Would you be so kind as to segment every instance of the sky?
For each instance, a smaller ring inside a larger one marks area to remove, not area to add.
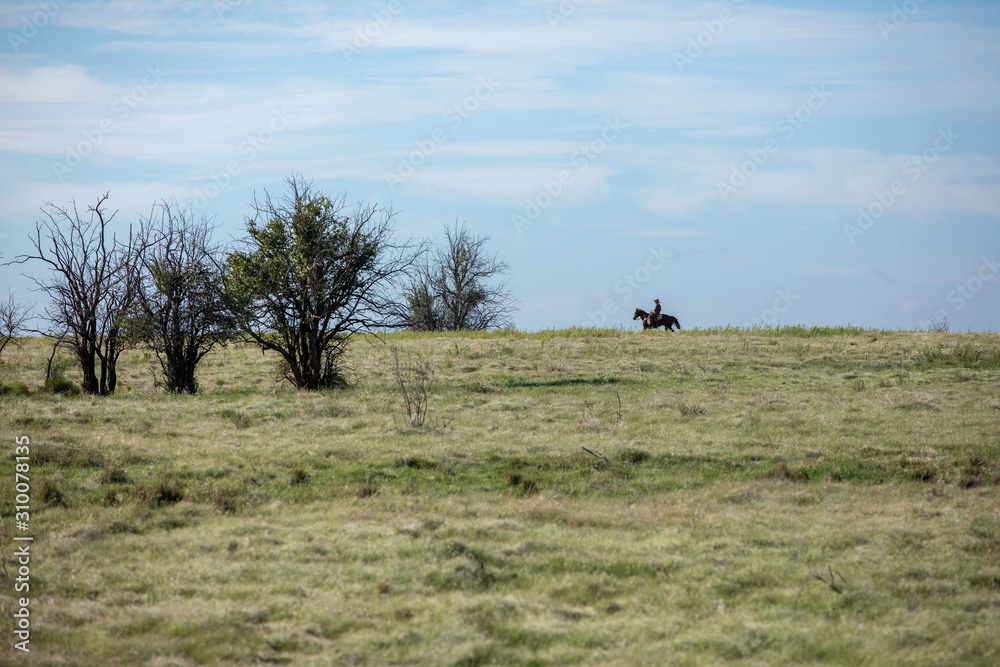
[[[264,0],[116,0],[5,2],[0,16],[0,262],[30,251],[29,237],[45,203],[91,205],[105,192],[122,228],[170,197],[217,222],[219,240],[240,238],[255,195],[284,193],[284,179],[299,173],[321,191],[392,208],[398,235],[442,239],[445,227],[462,221],[512,266],[511,289],[521,303],[513,324],[525,331],[580,326],[640,328],[631,313],[656,299],[686,328],[760,324],[924,329],[946,321],[952,331],[1000,331],[1000,6],[995,0],[904,0],[659,2],[638,0],[275,2]],[[38,301],[24,273],[45,274],[30,264],[0,267],[0,294]]]

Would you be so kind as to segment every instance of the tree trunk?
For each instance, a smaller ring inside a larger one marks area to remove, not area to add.
[[[96,374],[95,368],[96,364],[96,350],[86,346],[77,348],[77,354],[83,375],[81,385],[83,391],[90,395],[100,395],[101,385]]]

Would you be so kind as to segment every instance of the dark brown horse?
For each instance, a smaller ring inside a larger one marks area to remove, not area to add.
[[[663,325],[667,331],[672,331],[675,325],[679,331],[681,328],[678,321],[674,316],[663,314],[656,315],[648,313],[640,308],[636,308],[633,318],[633,320],[642,319],[643,329],[653,328],[655,329]]]

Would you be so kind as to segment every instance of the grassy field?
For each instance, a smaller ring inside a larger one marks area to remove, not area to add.
[[[31,654],[18,663],[84,665],[292,664],[296,665],[829,664],[1000,665],[1000,335],[787,328],[775,331],[717,330],[674,333],[582,330],[445,335],[398,334],[354,343],[349,358],[356,384],[343,390],[301,394],[275,381],[275,359],[247,346],[231,346],[205,358],[197,396],[168,396],[154,389],[151,358],[138,351],[123,355],[118,394],[109,399],[54,395],[41,390],[49,349],[36,339],[4,352],[0,417],[5,443],[0,538],[6,556],[0,573],[1,662],[13,663],[14,594],[14,437],[31,437]],[[393,370],[394,349],[404,370],[431,369],[426,423],[412,428]]]

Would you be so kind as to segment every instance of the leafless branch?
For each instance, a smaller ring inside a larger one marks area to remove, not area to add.
[[[0,301],[0,356],[8,344],[12,342],[17,345],[17,339],[25,333],[24,324],[33,316],[33,305],[15,301],[13,292],[9,292],[7,302]]]
[[[511,294],[508,280],[504,276],[510,272],[510,265],[496,254],[490,255],[486,248],[489,236],[473,236],[464,224],[460,226],[456,220],[454,227],[445,227],[445,242],[411,277],[407,292],[409,327],[415,330],[482,330],[502,327],[511,325],[510,316],[517,310],[518,304]]]
[[[121,239],[111,232],[111,225],[116,213],[107,214],[106,207],[109,196],[106,192],[82,216],[74,200],[69,208],[47,202],[42,209],[47,221],[37,222],[32,240],[34,253],[17,257],[15,263],[35,262],[46,266],[50,272],[46,278],[28,276],[49,299],[45,314],[47,320],[71,339],[83,374],[82,386],[87,393],[105,395],[113,393],[117,382],[116,366],[119,355],[127,345],[125,320],[135,298],[139,282],[139,262],[147,244],[143,226],[128,227],[128,234]]]

